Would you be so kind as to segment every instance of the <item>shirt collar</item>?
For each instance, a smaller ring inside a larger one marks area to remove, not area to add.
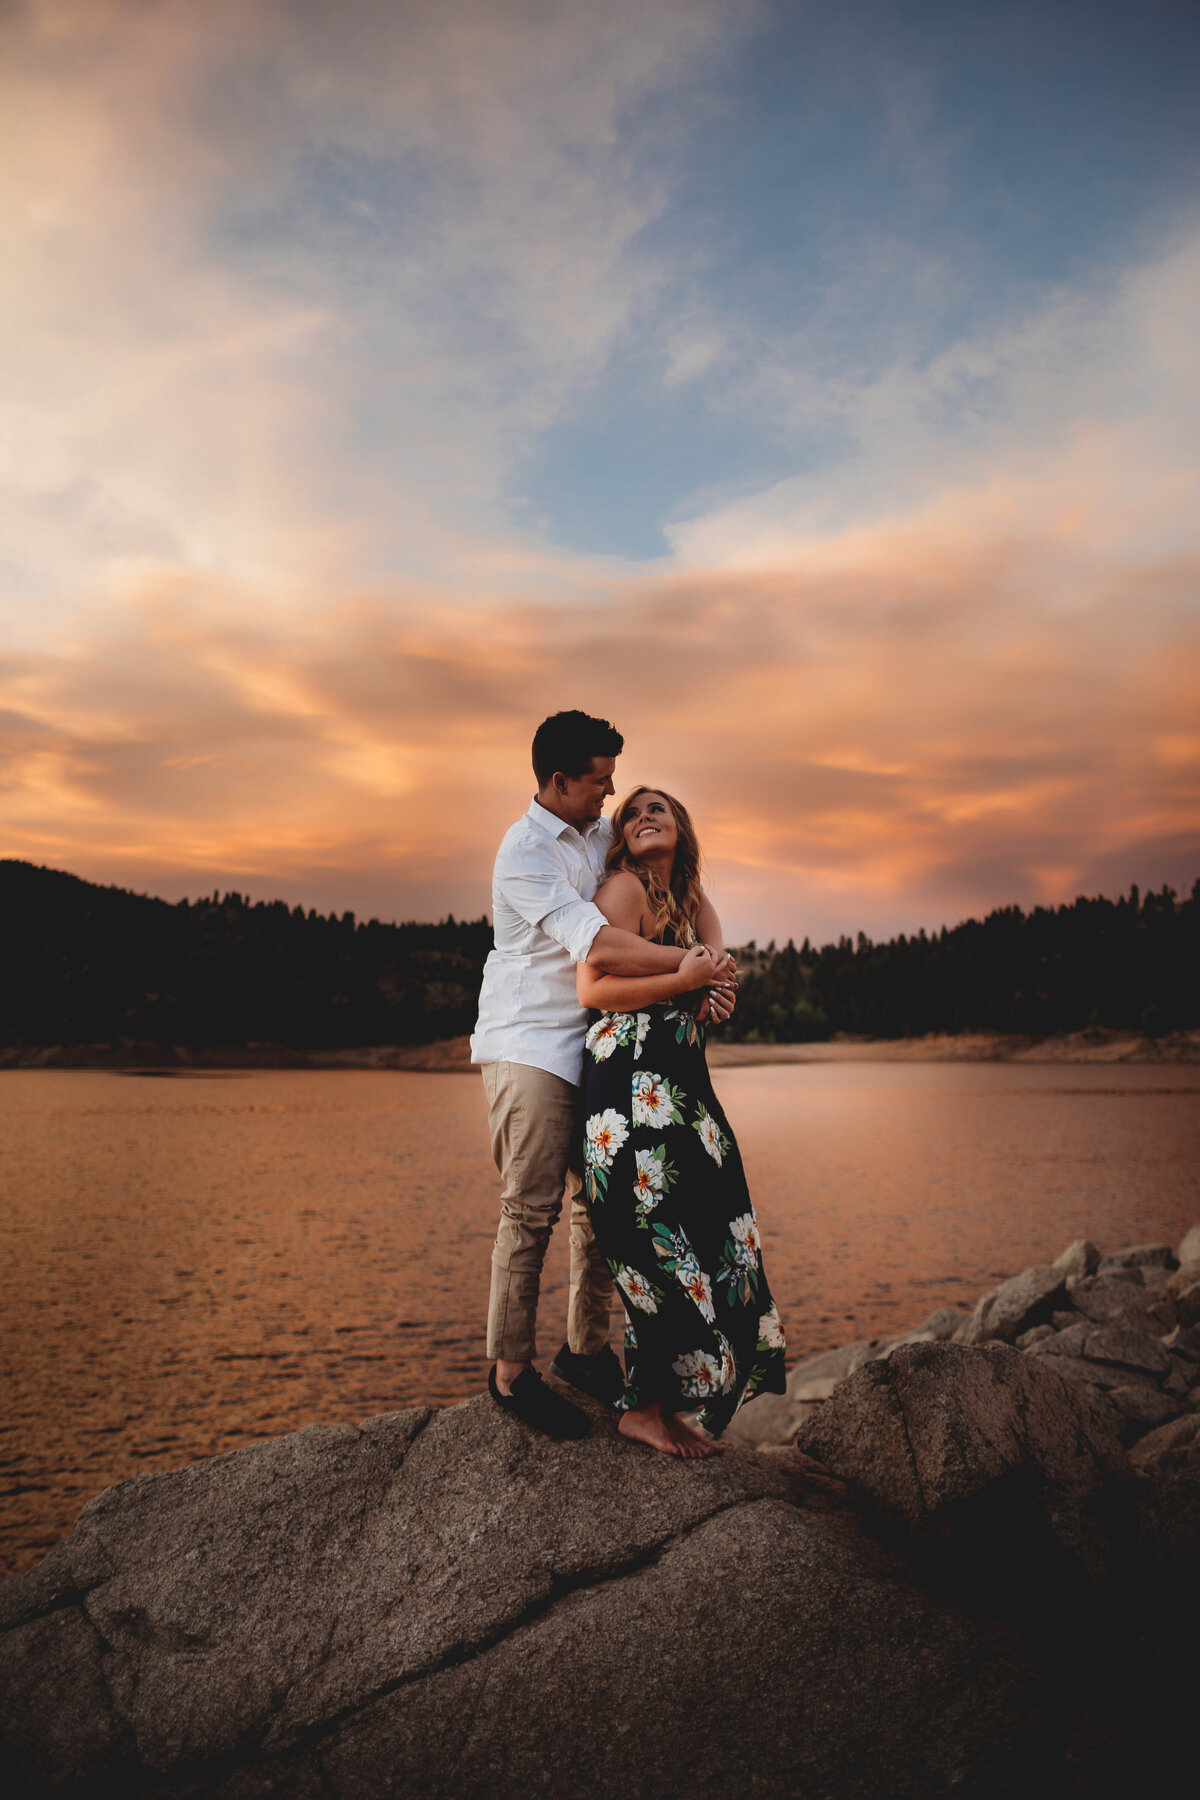
[[[561,837],[566,831],[575,831],[578,836],[585,840],[591,837],[603,822],[603,817],[594,821],[580,834],[577,829],[542,805],[534,796],[525,816],[552,837]]]

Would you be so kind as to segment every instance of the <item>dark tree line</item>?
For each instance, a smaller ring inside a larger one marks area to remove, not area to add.
[[[0,861],[0,1045],[7,1047],[135,1042],[196,1047],[272,1044],[306,1051],[426,1042],[472,1029],[482,966],[492,942],[488,919],[393,925],[249,900],[235,892],[174,904],[17,861]],[[1200,881],[1183,901],[1171,889],[1024,912],[1013,906],[947,930],[874,944],[863,935],[827,944],[741,949],[742,987],[727,1035],[785,1042],[824,1037],[836,1031],[886,1037],[980,1029],[1040,1035],[1099,1026],[1160,1031],[1200,1025]]]
[[[797,1042],[841,1032],[886,1038],[975,1029],[1042,1036],[1092,1027],[1137,1028],[1153,1034],[1200,1025],[1200,880],[1182,902],[1168,886],[1141,897],[1136,886],[1123,899],[1082,898],[1059,908],[1003,908],[950,929],[874,944],[863,933],[817,949],[808,942],[760,951],[752,944],[741,952],[742,980],[736,1013],[727,1030],[737,1038]]]
[[[9,1046],[137,1042],[198,1047],[268,1043],[311,1050],[426,1042],[472,1029],[482,966],[492,940],[489,920],[427,924],[357,923],[352,913],[325,916],[280,902],[252,903],[236,892],[173,904],[18,861],[0,861],[0,1043]]]

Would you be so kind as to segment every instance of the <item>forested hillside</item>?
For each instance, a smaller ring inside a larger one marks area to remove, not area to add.
[[[948,929],[873,944],[864,934],[816,949],[808,942],[742,950],[742,990],[728,1032],[742,1040],[797,1041],[826,1037],[835,1031],[892,1038],[973,1029],[1041,1036],[1095,1027],[1132,1028],[1154,1033],[1200,1025],[1200,887],[1200,881],[1182,902],[1168,886],[1142,898],[1136,886],[1123,899],[1082,898],[1059,908],[1005,908]]]
[[[21,862],[0,861],[0,1046],[142,1043],[205,1047],[261,1044],[311,1050],[424,1043],[470,1031],[491,930],[487,919],[392,925],[249,900],[235,892],[174,904]],[[864,935],[816,948],[809,943],[742,947],[739,1007],[725,1034],[742,1040],[795,1041],[846,1033],[891,1037],[974,1029],[1039,1035],[1101,1026],[1158,1032],[1200,1026],[1200,881],[1182,902],[1171,889],[1024,912],[1014,906],[945,930],[873,944]]]
[[[279,901],[252,903],[235,892],[174,904],[21,862],[0,861],[0,942],[3,946],[3,979],[0,983],[0,1043],[11,1045],[141,1042],[201,1047],[265,1042],[310,1049],[425,1042],[462,1033],[472,1027],[483,962],[492,942],[488,920],[434,924],[357,923],[352,913],[324,916]]]

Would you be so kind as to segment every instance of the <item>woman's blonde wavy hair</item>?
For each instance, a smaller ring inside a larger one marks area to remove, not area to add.
[[[628,793],[612,815],[617,836],[606,858],[606,876],[625,869],[634,874],[646,890],[655,928],[653,936],[661,942],[669,928],[673,928],[679,945],[687,947],[698,941],[697,920],[703,896],[700,880],[701,853],[695,829],[687,809],[678,800],[661,788],[642,783]],[[623,828],[628,808],[647,791],[660,796],[671,808],[677,827],[677,846],[668,887],[664,886],[657,872],[632,855],[624,841]]]

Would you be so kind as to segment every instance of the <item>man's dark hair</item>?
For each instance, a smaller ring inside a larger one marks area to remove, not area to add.
[[[532,751],[533,768],[539,788],[543,788],[557,771],[574,779],[583,775],[595,757],[617,757],[623,749],[623,737],[609,722],[592,717],[578,710],[568,710],[548,717],[538,728],[533,738]]]

